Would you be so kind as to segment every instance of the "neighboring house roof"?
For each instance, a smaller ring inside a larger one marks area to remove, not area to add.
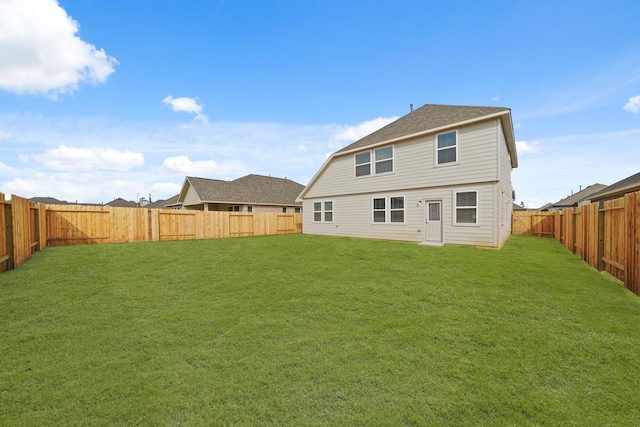
[[[512,211],[525,211],[528,210],[524,207],[515,203],[513,203]]]
[[[227,181],[195,177],[186,177],[184,185],[178,198],[178,202],[183,202],[189,187],[193,188],[202,203],[226,203],[255,205],[280,205],[284,206],[299,205],[296,198],[305,187],[298,183],[286,178],[278,178],[251,174],[232,181]]]
[[[168,199],[159,200],[151,203],[145,206],[145,208],[162,208],[174,206],[178,204],[178,200],[179,194],[173,196]]]
[[[592,195],[607,187],[608,186],[601,184],[597,183],[592,185],[591,185],[580,191],[553,204],[547,208],[548,210],[557,209],[562,209],[572,207],[577,207],[582,201],[589,200]]]
[[[640,191],[640,172],[639,172],[613,184],[591,195],[590,201],[597,201],[610,198],[615,198],[634,191]]]
[[[542,206],[537,209],[539,211],[546,211],[551,207],[553,206],[553,203],[548,203]]]
[[[121,198],[117,198],[113,200],[107,203],[106,202],[106,206],[117,207],[137,207],[136,203],[132,201],[127,201]]]
[[[51,204],[55,204],[59,205],[64,204],[70,204],[66,201],[62,201],[55,198],[49,197],[34,197],[30,199],[29,200],[35,203]]]
[[[421,107],[376,131],[334,153],[324,164],[306,187],[308,191],[323,172],[334,157],[354,152],[364,148],[377,146],[446,130],[472,123],[494,118],[499,118],[503,127],[507,146],[510,155],[512,168],[518,167],[517,153],[510,108],[504,107],[460,106],[450,105],[426,104]],[[298,198],[305,197],[306,190]]]

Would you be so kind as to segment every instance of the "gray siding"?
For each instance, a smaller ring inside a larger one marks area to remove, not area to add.
[[[406,191],[378,192],[319,199],[305,199],[303,203],[303,221],[305,233],[327,235],[369,238],[419,242],[424,242],[425,200],[442,200],[443,242],[449,244],[471,245],[493,247],[497,245],[494,236],[494,217],[495,213],[494,198],[495,184],[483,184],[448,187],[415,189]],[[372,222],[372,198],[387,196],[405,196],[405,224],[378,224]],[[458,191],[478,191],[478,225],[455,225],[454,194]],[[313,211],[313,201],[333,201],[333,222],[314,222]],[[418,206],[418,200],[423,202]]]
[[[425,200],[442,200],[443,243],[452,244],[498,247],[505,242],[511,232],[511,163],[500,119],[492,119],[458,128],[458,162],[454,164],[436,165],[436,134],[430,134],[394,144],[394,166],[392,173],[359,177],[355,177],[354,153],[333,157],[311,185],[303,201],[304,233],[424,242]],[[377,197],[388,197],[405,196],[405,222],[401,224],[378,224],[372,222],[372,198]],[[478,191],[478,223],[471,225],[455,224],[455,195],[456,191]],[[313,204],[317,201],[333,201],[333,222],[314,222]]]
[[[334,157],[322,175],[315,181],[305,197],[310,198],[324,197],[340,194],[355,194],[376,191],[390,191],[400,188],[420,188],[444,185],[455,185],[476,182],[494,182],[498,180],[498,168],[497,149],[499,120],[495,119],[458,129],[458,163],[439,166],[435,164],[435,142],[436,134],[425,136],[394,144],[394,169],[392,173],[362,177],[355,177],[354,153]]]
[[[202,202],[192,186],[189,186],[183,202],[183,206],[201,204]]]

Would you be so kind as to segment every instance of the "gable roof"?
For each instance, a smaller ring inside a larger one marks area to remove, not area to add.
[[[495,116],[510,115],[510,109],[503,107],[485,107],[426,104],[425,105],[338,151],[337,153],[346,152],[380,143],[387,143],[391,141],[433,132],[440,129],[453,127],[468,122]],[[513,135],[510,117],[504,131]],[[516,160],[512,158],[512,163],[518,164]],[[516,153],[514,148],[512,156]]]
[[[589,200],[592,195],[598,192],[607,187],[608,186],[601,184],[597,183],[586,187],[586,188],[551,205],[546,209],[558,209],[572,207],[577,207],[581,201]]]
[[[300,194],[299,199],[304,195],[326,168],[334,157],[354,152],[367,147],[373,147],[433,133],[492,118],[500,118],[513,168],[518,166],[516,147],[510,108],[504,107],[463,106],[432,104],[426,104],[421,107],[357,141],[337,151],[331,155],[308,184],[304,192]]]
[[[133,201],[128,201],[121,198],[117,198],[113,200],[107,203],[106,202],[106,206],[117,207],[137,207],[136,203]]]
[[[228,203],[247,204],[280,205],[284,206],[299,205],[295,198],[304,190],[305,186],[286,178],[278,178],[252,174],[231,181],[194,177],[186,177],[177,202],[183,202],[189,187],[193,188],[202,203]]]
[[[640,172],[639,172],[613,184],[591,195],[591,200],[596,201],[607,198],[613,198],[617,196],[621,196],[627,193],[640,190]]]

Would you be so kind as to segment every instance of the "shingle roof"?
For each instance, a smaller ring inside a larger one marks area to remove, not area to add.
[[[202,202],[209,203],[223,202],[228,203],[251,204],[290,205],[300,205],[295,199],[305,187],[293,180],[251,174],[232,181],[226,181],[195,177],[187,177],[186,179],[195,191]]]
[[[137,207],[136,203],[133,201],[127,201],[121,198],[118,198],[106,203],[106,206],[117,207]]]
[[[339,153],[415,134],[428,132],[428,131],[494,114],[505,113],[510,113],[510,109],[503,107],[454,106],[450,105],[427,104],[419,108],[378,130],[338,151]],[[505,133],[512,133],[510,119]]]
[[[611,196],[625,193],[631,191],[637,191],[636,188],[640,188],[640,172],[639,172],[613,184],[591,195],[591,200],[597,200]]]
[[[66,201],[62,201],[55,198],[49,197],[34,197],[30,199],[29,200],[35,203],[52,204],[58,204],[56,205],[65,204],[70,204]]]
[[[553,204],[552,207],[555,208],[571,207],[576,206],[581,202],[590,198],[594,194],[598,192],[607,187],[608,186],[601,184],[597,183],[592,185],[591,185],[580,191]]]
[[[158,200],[149,204],[144,207],[148,208],[163,208],[168,207],[168,206],[177,204],[177,203],[179,195],[178,193],[177,195],[173,196],[168,199],[164,199]]]

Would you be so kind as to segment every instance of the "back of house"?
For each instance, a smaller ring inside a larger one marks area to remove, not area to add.
[[[297,199],[303,203],[304,233],[409,241],[435,245],[452,244],[499,247],[505,242],[511,231],[511,214],[513,206],[512,169],[517,167],[517,157],[510,109],[501,107],[476,107],[427,104],[377,131],[334,153],[324,164]]]

